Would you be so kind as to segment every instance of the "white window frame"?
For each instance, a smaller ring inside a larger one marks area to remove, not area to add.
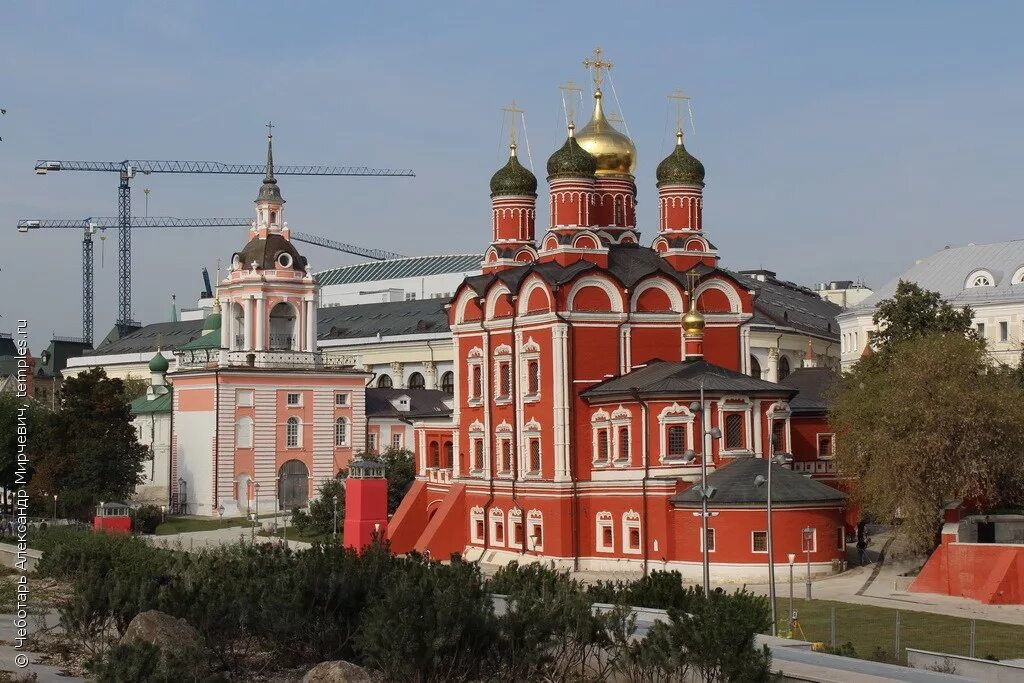
[[[974,328],[978,337],[981,339],[987,339],[986,332],[986,325],[984,321],[974,321]]]
[[[755,554],[768,554],[767,530],[751,530],[751,552]],[[758,534],[762,534],[764,538],[764,550],[758,550],[756,547],[756,542],[755,540]]]
[[[302,392],[286,392],[286,406],[289,408],[295,408],[303,406],[303,396]],[[296,397],[296,402],[292,403],[292,397]]]
[[[641,554],[644,541],[640,517],[639,513],[631,509],[623,514],[622,519],[622,542],[623,552],[627,554]],[[638,543],[635,547],[631,543],[631,533],[634,529],[638,532]]]
[[[1008,319],[1002,319],[997,321],[998,336],[997,341],[1000,343],[1008,343],[1010,340],[1010,324]]]
[[[237,418],[235,425],[235,448],[250,449],[254,447],[254,423],[253,418],[247,415],[242,415]],[[240,426],[244,423],[248,424],[247,439],[243,441],[241,437],[243,432]]]
[[[514,459],[512,428],[507,422],[503,422],[495,429],[496,445],[496,476],[504,478],[511,477],[512,473],[512,462]],[[507,446],[508,452],[507,461],[505,450]]]
[[[711,541],[711,546],[708,551],[708,553],[712,553],[716,552],[717,542],[716,528],[709,526],[707,530],[710,535]],[[701,527],[698,527],[699,548],[700,552],[704,552],[704,535]]]
[[[521,360],[520,366],[523,379],[522,396],[523,402],[528,403],[536,402],[540,400],[542,391],[542,369],[540,361],[540,346],[530,338],[521,348],[520,352]],[[529,370],[531,362],[537,362],[537,392],[529,392],[530,372]]]
[[[371,453],[378,453],[378,446],[377,441],[378,433],[376,432],[368,431],[366,435],[367,446],[367,450]]]
[[[349,407],[350,403],[350,392],[335,392],[335,407]]]
[[[514,369],[511,346],[505,344],[495,347],[492,357],[494,396],[494,404],[504,405],[511,403],[515,385]],[[508,394],[502,394],[502,381],[503,369],[507,367],[509,379]]]
[[[543,521],[543,513],[537,509],[531,509],[527,515],[527,524],[525,528],[529,531],[524,539],[527,543],[527,549],[534,551],[543,551],[544,536]],[[532,548],[529,540],[531,536],[535,537],[539,537],[539,542],[532,542]]]
[[[391,448],[397,450],[403,448],[404,437],[402,431],[392,431],[390,437],[391,435]]]
[[[596,528],[596,548],[597,552],[606,553],[614,553],[615,538],[614,531],[614,523],[612,513],[605,510],[597,513],[595,518]],[[611,545],[606,545],[604,541],[606,528],[611,532]]]
[[[287,418],[285,425],[286,448],[291,449],[298,449],[302,448],[302,432],[303,432],[301,419],[295,416]],[[292,425],[296,425],[296,432],[294,442],[290,433],[289,435],[289,430]]]
[[[334,442],[335,448],[348,448],[350,445],[350,440],[351,421],[345,416],[338,416],[334,422]],[[339,425],[343,427],[339,433]],[[341,436],[340,443],[338,437]]]
[[[682,454],[674,455],[669,455],[669,428],[673,426],[682,426],[684,430],[684,450],[694,450],[694,417],[687,407],[674,402],[662,410],[658,416],[658,420],[660,439],[660,446],[659,463],[661,464],[681,462]]]
[[[466,392],[468,405],[477,406],[482,405],[487,392],[487,379],[483,361],[483,352],[478,346],[469,351],[467,355],[467,387]],[[479,393],[476,392],[476,384],[474,380],[475,370],[479,372],[480,380]]]
[[[485,518],[483,508],[478,506],[471,509],[470,516],[470,531],[469,529],[471,543],[480,544],[484,544],[484,533],[477,534],[478,522],[480,523],[479,528],[484,529]]]
[[[632,429],[632,413],[621,405],[611,414],[610,435],[610,445],[609,462],[618,467],[628,467],[632,461],[633,446]],[[627,452],[625,458],[621,457],[621,436],[620,432],[623,427],[627,429]]]
[[[752,411],[753,405],[748,399],[736,400],[725,397],[717,403],[718,422],[722,433],[719,445],[721,454],[725,455],[748,454],[754,452],[752,428]],[[744,445],[738,448],[728,448],[726,444],[727,434],[727,418],[728,414],[740,414],[743,421],[744,439]]]
[[[254,389],[236,389],[236,407],[254,407]]]
[[[507,547],[521,550],[525,544],[525,539],[526,527],[523,520],[523,512],[521,508],[512,508],[508,512],[506,527],[506,535]],[[522,540],[517,542],[515,538],[515,528],[518,523]]]
[[[834,432],[822,432],[820,433],[816,433],[816,458],[822,460],[831,460],[835,458],[836,438]],[[831,454],[827,456],[821,455],[821,437],[825,436],[830,437],[831,443]]]
[[[508,539],[507,533],[507,529],[505,525],[505,516],[502,510],[498,508],[492,508],[489,515],[490,516],[489,523],[490,545],[498,547],[505,547]],[[502,539],[498,541],[497,530],[500,524],[502,531]]]

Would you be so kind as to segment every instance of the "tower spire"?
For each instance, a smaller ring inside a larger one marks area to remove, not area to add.
[[[272,143],[273,137],[272,132],[273,126],[272,122],[268,122],[266,126],[268,130],[267,139],[267,150],[266,173],[264,178],[256,200],[257,203],[263,202],[274,203],[280,205],[284,203],[280,190],[273,172],[273,152]]]

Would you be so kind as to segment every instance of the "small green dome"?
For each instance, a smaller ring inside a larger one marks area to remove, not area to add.
[[[704,184],[705,169],[702,163],[687,151],[683,143],[683,136],[681,132],[677,132],[677,144],[671,154],[658,165],[656,173],[658,187],[669,184]]]
[[[219,330],[221,326],[221,315],[218,308],[216,312],[211,313],[205,320],[202,328],[204,332]]]
[[[570,128],[570,133],[564,145],[558,150],[552,154],[547,163],[548,180],[556,178],[593,178],[597,170],[597,159],[579,145]]]
[[[533,173],[520,164],[516,155],[516,148],[514,144],[510,146],[510,155],[507,164],[497,171],[490,180],[491,197],[506,195],[523,195],[536,196],[538,183]]]
[[[159,349],[149,363],[149,371],[156,373],[158,372],[163,373],[169,369],[169,362]]]

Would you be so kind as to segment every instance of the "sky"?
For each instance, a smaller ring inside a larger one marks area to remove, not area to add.
[[[488,181],[508,153],[501,108],[513,99],[524,110],[529,151],[520,155],[543,181],[545,160],[565,139],[565,123],[558,86],[572,79],[590,89],[582,62],[597,45],[614,64],[610,110],[619,109],[638,149],[639,227],[647,244],[657,231],[655,166],[672,148],[675,116],[666,95],[681,87],[693,98],[686,147],[707,166],[704,225],[726,268],[771,268],[782,278],[809,286],[832,279],[861,279],[877,287],[942,246],[1017,239],[1020,235],[1021,160],[1024,156],[1024,43],[1019,36],[1024,3],[856,2],[479,3],[181,2],[169,3],[16,2],[4,4],[0,36],[0,215],[0,331],[13,332],[17,319],[28,319],[33,350],[39,352],[51,335],[78,336],[81,331],[81,233],[71,230],[16,232],[17,219],[116,216],[117,176],[111,173],[32,173],[36,159],[98,160],[155,159],[262,163],[267,120],[274,121],[275,163],[412,168],[416,178],[281,178],[290,228],[409,255],[484,251],[490,232]],[[201,268],[228,262],[245,241],[245,228],[136,231],[133,238],[133,317],[146,323],[169,319],[171,293],[187,308],[202,289]],[[148,175],[133,180],[133,212],[152,215],[219,217],[251,215],[260,178],[250,176]],[[96,243],[96,337],[99,342],[116,315],[116,234]],[[301,245],[314,271],[355,261],[343,253]],[[545,201],[539,201],[538,226],[547,224]]]

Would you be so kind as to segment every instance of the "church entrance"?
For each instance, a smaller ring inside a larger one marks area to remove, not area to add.
[[[308,501],[308,470],[305,464],[298,460],[289,460],[282,465],[279,472],[279,487],[278,496],[282,509],[290,510],[296,507],[304,507]]]

